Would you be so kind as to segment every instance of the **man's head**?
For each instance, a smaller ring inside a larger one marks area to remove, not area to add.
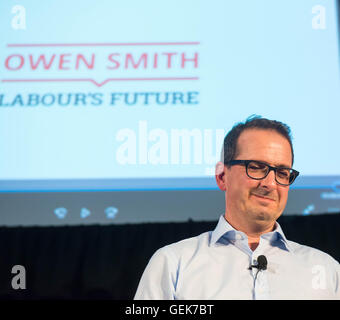
[[[281,122],[274,120],[269,120],[265,118],[261,118],[260,116],[250,116],[244,123],[240,122],[233,127],[225,137],[221,154],[221,161],[225,164],[232,160],[236,159],[238,150],[237,147],[237,142],[240,135],[245,130],[253,128],[254,129],[273,130],[285,137],[290,144],[291,152],[292,159],[291,166],[293,166],[294,160],[294,155],[290,128],[285,124]]]
[[[281,172],[269,171],[264,168],[263,171],[254,168],[265,176],[263,179],[253,179],[259,177],[263,177],[252,173],[253,167],[251,163],[247,168],[247,163],[234,163],[230,164],[230,160],[255,160],[276,168],[291,168],[293,163],[293,150],[289,127],[283,123],[258,117],[247,118],[246,123],[240,123],[233,127],[231,131],[225,137],[221,160],[216,167],[216,180],[220,189],[225,191],[226,195],[226,216],[228,221],[232,222],[241,229],[249,230],[249,228],[254,232],[258,232],[273,225],[277,219],[282,213],[286,205],[288,197],[289,185],[283,185],[277,182],[283,182]]]

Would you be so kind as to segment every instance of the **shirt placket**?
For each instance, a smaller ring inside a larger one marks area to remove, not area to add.
[[[260,270],[253,267],[250,271],[253,277],[253,300],[265,300],[270,299],[268,279],[267,275],[269,271],[265,270]],[[263,248],[264,244],[261,238],[259,245],[255,251],[252,251],[249,247],[248,240],[246,236],[239,232],[235,232],[237,233],[233,235],[234,237],[230,241],[237,247],[248,255],[250,259],[251,265],[257,265],[257,259],[262,253],[261,252]]]
[[[253,286],[253,299],[256,300],[265,300],[270,299],[269,287],[268,278],[268,270],[260,270],[257,268],[252,267],[254,268],[251,269],[254,281]],[[263,251],[262,253],[264,243],[263,242],[261,238],[260,241],[259,245],[256,249],[256,250],[252,252],[251,257],[252,265],[258,265],[257,260],[260,255],[263,255]]]
[[[254,285],[254,294],[253,296],[254,300],[266,300],[270,298],[269,293],[269,287],[268,283],[267,270],[260,270],[253,268],[252,271],[253,271]]]

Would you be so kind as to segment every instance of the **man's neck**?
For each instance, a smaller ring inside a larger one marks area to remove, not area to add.
[[[261,238],[257,237],[256,238],[248,236],[248,242],[249,248],[253,251],[257,248],[259,244],[259,239]]]
[[[275,222],[267,227],[266,227],[259,229],[257,227],[255,231],[254,229],[256,228],[251,228],[248,226],[243,226],[233,221],[229,221],[233,219],[231,219],[227,218],[227,214],[224,215],[224,216],[227,222],[236,230],[242,231],[243,232],[247,235],[249,248],[253,251],[258,247],[260,239],[260,236],[265,233],[272,232],[275,227]]]

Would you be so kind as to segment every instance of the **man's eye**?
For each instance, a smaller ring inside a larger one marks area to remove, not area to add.
[[[280,177],[284,178],[288,178],[290,174],[289,173],[287,170],[278,170],[277,172]]]
[[[250,165],[249,163],[249,168],[253,170],[263,170],[267,167],[266,166],[259,163],[260,164],[255,163],[251,163]]]

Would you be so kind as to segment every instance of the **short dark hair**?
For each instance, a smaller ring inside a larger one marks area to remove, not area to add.
[[[240,135],[244,130],[251,129],[255,129],[274,130],[281,135],[287,139],[289,143],[291,148],[292,160],[292,165],[294,161],[294,155],[292,141],[291,131],[288,125],[278,121],[274,120],[270,120],[262,117],[258,115],[252,115],[247,118],[245,122],[242,122],[235,124],[225,137],[221,154],[221,160],[225,165],[236,157],[237,151],[237,142]]]

